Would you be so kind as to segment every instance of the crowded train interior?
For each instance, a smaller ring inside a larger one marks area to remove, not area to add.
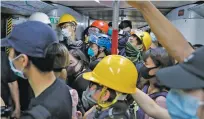
[[[200,0],[182,1],[151,1],[147,0],[143,1],[133,0],[65,0],[61,1],[55,0],[22,0],[10,1],[4,0],[0,2],[1,10],[1,75],[1,118],[4,119],[204,119],[204,8],[204,1]]]

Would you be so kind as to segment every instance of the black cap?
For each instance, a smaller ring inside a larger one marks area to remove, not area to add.
[[[197,89],[204,88],[204,47],[198,49],[187,58],[185,59],[183,63],[170,67],[159,70],[156,75],[161,84],[162,84],[168,87],[178,89]]]

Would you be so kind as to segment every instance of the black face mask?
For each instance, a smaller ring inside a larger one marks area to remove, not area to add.
[[[74,66],[68,66],[67,68],[67,72],[68,76],[71,76],[75,74],[76,73],[77,73],[75,70],[76,66],[79,64],[79,60]]]
[[[141,69],[140,71],[143,78],[148,79],[155,77],[155,75],[149,75],[149,71],[153,69],[158,68],[156,67],[148,68],[144,65]]]

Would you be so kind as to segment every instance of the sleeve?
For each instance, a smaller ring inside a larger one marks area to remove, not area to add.
[[[11,69],[10,68],[9,74],[8,83],[9,83],[13,82],[17,80],[18,76],[17,77]]]
[[[157,97],[155,101],[160,107],[165,108],[166,108],[166,98],[162,96],[158,96],[160,97]],[[151,117],[146,114],[145,115],[145,119],[155,119]]]
[[[166,98],[162,96],[160,96],[156,98],[155,102],[161,107],[165,108],[166,110]]]

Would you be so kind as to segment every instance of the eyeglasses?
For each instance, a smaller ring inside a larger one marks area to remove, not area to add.
[[[61,29],[64,29],[69,27],[73,27],[74,25],[69,24],[65,24],[61,26]]]

